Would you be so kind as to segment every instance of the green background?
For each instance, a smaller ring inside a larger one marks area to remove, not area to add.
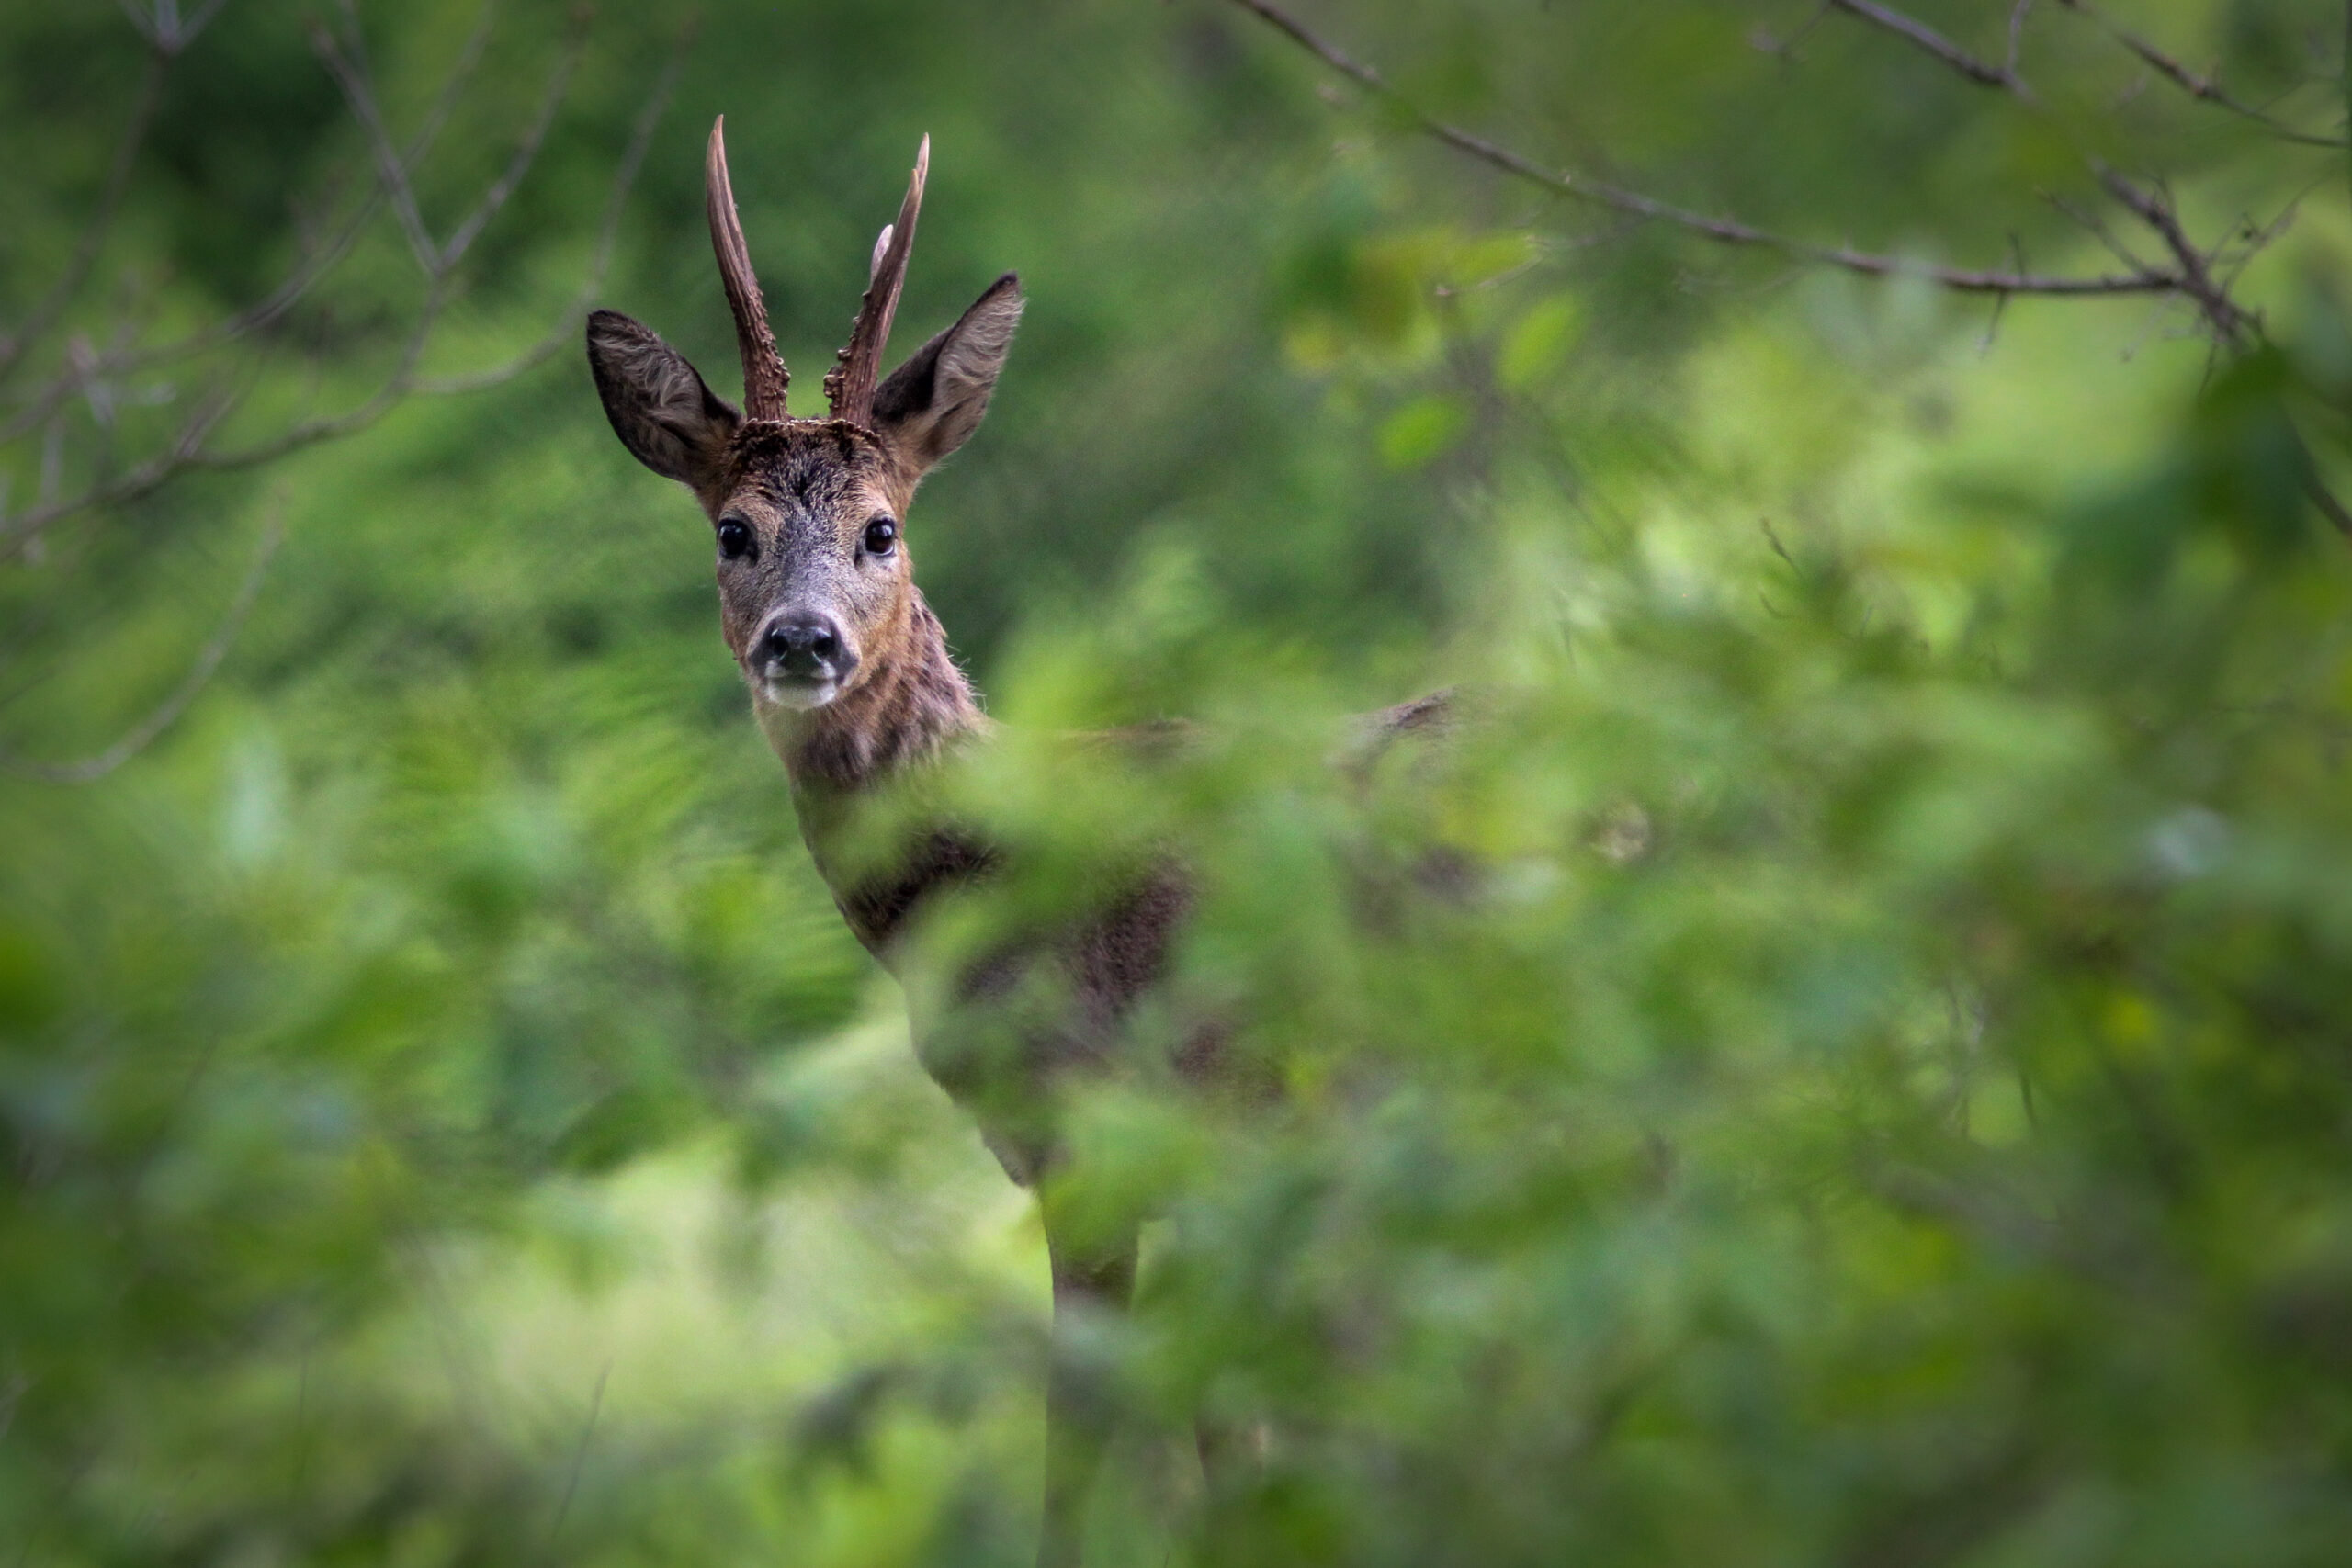
[[[808,408],[922,134],[934,138],[931,190],[899,321],[903,351],[1013,268],[1031,305],[986,429],[929,484],[907,527],[920,580],[1010,738],[956,782],[1051,893],[1106,854],[1181,841],[1207,889],[1170,996],[1231,1015],[1288,1094],[1258,1110],[1114,1083],[1073,1108],[1076,1212],[1152,1218],[1139,1312],[1091,1336],[1130,1404],[1093,1531],[1102,1563],[2321,1563],[2352,1535],[2352,552],[2302,499],[2299,438],[2334,472],[2351,386],[2352,168],[2169,89],[2068,6],[2032,7],[2018,58],[2044,102],[2029,111],[1851,17],[1791,3],[1326,0],[1301,12],[1435,114],[1690,207],[1921,260],[2087,274],[2120,265],[2058,203],[2097,201],[2081,152],[2166,175],[2200,236],[2300,205],[2240,286],[2267,344],[2218,354],[2177,301],[1971,299],[1724,248],[1554,197],[1430,143],[1236,6],[1199,0],[710,4],[695,30],[617,6],[598,17],[542,156],[471,256],[425,367],[454,375],[526,347],[563,320],[633,119],[675,47],[682,64],[594,302],[643,319],[732,391],[732,337],[701,221],[701,139],[724,112],[746,232]],[[14,1562],[1023,1562],[1035,1531],[1046,1278],[1035,1209],[911,1061],[899,995],[841,928],[717,631],[706,522],[617,446],[572,346],[493,390],[409,401],[361,434],[62,523],[0,570],[0,739],[35,760],[97,752],[165,696],[221,618],[273,519],[286,538],[216,680],[153,748],[89,786],[0,775],[0,1554]],[[365,147],[292,3],[232,0],[175,66],[73,331],[174,333],[266,291],[317,212],[369,178]],[[73,251],[142,65],[119,9],[0,3],[0,321],[18,320]],[[164,433],[211,376],[254,389],[232,436],[360,403],[393,361],[422,284],[384,220],[287,324],[119,417],[126,451]],[[2301,127],[2341,129],[2341,13],[2298,0],[2118,1],[2117,15]],[[514,0],[418,183],[427,222],[446,234],[530,119],[568,13]],[[422,118],[481,13],[437,0],[362,14],[394,130]],[[1481,694],[1453,743],[1355,782],[1328,766],[1344,716],[1460,682]],[[1198,752],[1157,771],[1058,752],[1051,732],[1176,715],[1205,722]],[[1180,1433],[1197,1406],[1263,1432],[1257,1462],[1211,1489]],[[1917,14],[1999,60],[2010,7],[1951,2]],[[1419,888],[1432,844],[1482,868],[1466,900]],[[17,510],[40,487],[38,440],[0,446]],[[74,406],[68,478],[96,471],[99,426]]]

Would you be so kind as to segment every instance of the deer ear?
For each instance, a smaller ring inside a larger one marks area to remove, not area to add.
[[[928,342],[876,389],[873,404],[874,425],[918,476],[957,449],[978,426],[985,412],[1024,306],[1017,275],[1008,273],[999,279],[953,325]]]
[[[741,421],[736,409],[710,390],[690,363],[651,331],[620,313],[598,310],[588,316],[587,355],[606,414],[623,445],[649,469],[702,491],[716,479],[723,467],[727,445]]]

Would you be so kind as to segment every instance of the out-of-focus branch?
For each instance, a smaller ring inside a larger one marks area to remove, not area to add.
[[[1712,218],[1631,189],[1544,166],[1507,147],[1427,114],[1392,85],[1380,72],[1328,42],[1273,0],[1233,0],[1371,94],[1399,110],[1421,133],[1501,170],[1564,195],[1668,223],[1717,242],[1772,249],[1800,260],[1868,276],[1920,277],[1951,290],[1996,296],[1996,316],[2012,295],[2085,296],[2140,294],[2174,297],[2194,307],[2218,349],[2234,351],[2251,347],[2261,336],[2259,319],[2236,302],[2231,290],[2241,270],[2293,220],[2293,203],[2267,227],[2245,220],[2241,230],[2208,249],[2189,238],[2165,183],[2135,180],[2095,155],[2086,160],[2099,186],[2161,243],[2170,264],[2144,263],[2117,239],[2097,214],[2050,197],[2123,263],[2128,271],[2087,277],[2029,273],[2012,240],[2013,266],[2007,271],[1951,268],[1842,247],[1820,246],[1731,219]],[[2001,64],[1980,57],[1909,15],[1877,0],[1823,0],[1823,11],[1842,12],[1900,39],[1973,85],[2003,91],[2030,109],[2042,107],[2018,65],[2030,0],[2018,0],[2009,11],[2007,55]],[[2058,0],[2066,8],[2091,17],[2151,67],[2197,97],[2259,121],[2287,141],[2341,147],[2343,141],[2299,133],[2248,107],[2129,32],[2115,28],[2085,0]],[[2352,539],[2352,510],[2330,491],[2305,447],[2302,483],[2311,500],[2337,529]],[[2347,50],[2352,50],[2352,0],[2347,0]],[[2352,54],[2347,54],[2346,83],[2352,85]]]
[[[2211,276],[2211,257],[2194,243],[2182,228],[2169,195],[2161,185],[2146,190],[2104,163],[2094,161],[2094,168],[2104,188],[2154,232],[2173,254],[2181,280],[2181,288],[2205,317],[2218,342],[2233,346],[2240,346],[2248,339],[2252,318],[2230,298],[2227,288]]]
[[[1917,18],[1873,0],[1826,0],[1826,6],[1856,17],[1902,37],[1973,83],[2010,92],[2028,103],[2037,100],[2019,72],[2023,23],[2031,0],[2018,0],[2009,17],[2007,60],[2001,66],[1974,55]],[[2276,138],[2301,144],[2321,147],[2345,147],[2345,138],[2306,132],[2290,126],[2230,95],[2209,75],[2198,73],[2134,32],[2117,24],[2089,0],[2054,0],[2061,7],[2088,19],[2153,71],[2196,99],[2211,104],[2256,125]]]
[[[424,395],[450,395],[491,388],[531,369],[571,345],[578,321],[601,290],[617,239],[628,194],[639,174],[655,131],[666,109],[683,66],[686,39],[683,35],[639,115],[610,187],[588,268],[578,293],[545,337],[507,362],[460,376],[418,378],[414,389]]]
[[[249,468],[288,455],[299,448],[362,431],[411,396],[447,395],[491,388],[543,363],[565,344],[608,268],[626,200],[673,91],[693,28],[683,28],[638,118],[607,193],[587,276],[548,333],[514,358],[470,373],[437,378],[421,375],[423,358],[452,290],[457,265],[507,202],[538,156],[585,49],[587,15],[583,7],[534,116],[504,168],[444,243],[434,241],[415,198],[411,172],[450,110],[447,90],[405,148],[396,146],[380,112],[364,49],[317,28],[312,39],[366,134],[377,172],[376,188],[355,214],[260,303],[170,344],[83,357],[63,367],[0,432],[18,434],[50,423],[66,399],[89,390],[100,376],[122,375],[227,346],[280,319],[347,253],[379,200],[392,208],[426,278],[426,295],[390,372],[368,397],[342,413],[300,421],[245,446],[219,447],[211,438],[241,400],[234,392],[220,391],[204,400],[167,442],[142,460],[65,496],[49,494],[12,518],[0,513],[0,560],[17,555],[48,525],[95,508],[130,502],[152,493],[182,471]],[[458,62],[458,74],[469,73],[481,53],[484,31],[479,28]]]
[[[2184,231],[2167,189],[2160,183],[2145,188],[2100,158],[2091,155],[2086,161],[2105,191],[2154,233],[2173,257],[2172,286],[2199,309],[2218,344],[2234,348],[2245,345],[2254,337],[2255,319],[2232,299],[2228,283],[2215,277],[2212,266],[2219,253],[2199,247]],[[1829,0],[1833,6],[1898,36],[1973,83],[2002,88],[2030,107],[2040,102],[2014,65],[2001,69],[1979,60],[1913,17],[1871,0]],[[2118,254],[2129,254],[2093,220],[2088,220],[2095,232]],[[2013,32],[2019,14],[2012,13]]]
[[[1827,0],[1831,6],[1898,35],[1933,56],[1967,79],[1978,85],[2005,90],[2030,101],[2033,96],[2018,73],[2014,57],[2022,17],[2022,7],[2012,14],[2012,59],[2007,65],[1996,65],[1975,56],[1917,19],[1870,0]]]
[[[4,377],[30,345],[40,340],[87,279],[109,231],[154,115],[172,56],[159,48],[151,51],[129,117],[110,163],[107,176],[97,203],[60,276],[12,331],[0,337],[0,377]]]
[[[2293,202],[2268,226],[2245,225],[2245,242],[2224,278],[2215,276],[2216,263],[2224,260],[2227,241],[2209,250],[2195,243],[2183,227],[2169,191],[2161,180],[2144,186],[2094,154],[2086,160],[2103,189],[2154,235],[2171,254],[2177,291],[2196,307],[2218,349],[2235,351],[2250,347],[2261,339],[2259,319],[2236,303],[2231,289],[2245,265],[2292,221]],[[2017,67],[2024,6],[2012,12],[2010,64],[1997,72],[1914,19],[1871,0],[1827,0],[1830,5],[1893,31],[1973,83],[2002,87],[2029,107],[2039,103]],[[2288,141],[2324,146],[2344,145],[2334,139],[2310,137],[2286,128],[2223,94],[2209,78],[2197,75],[2132,34],[2115,27],[2084,0],[2059,0],[2065,7],[2091,17],[2143,62],[2192,95],[2256,119]],[[2302,435],[2296,434],[2301,484],[2310,501],[2346,539],[2352,539],[2352,510],[2328,488]],[[2114,253],[2129,260],[2130,254],[2091,213],[2075,214]],[[2346,50],[2352,51],[2352,4],[2347,5]],[[2346,83],[2352,83],[2352,52],[2346,53]]]
[[[518,142],[508,164],[441,248],[440,265],[445,270],[459,262],[487,224],[502,209],[537,158],[569,89],[570,84],[587,46],[589,11],[583,7],[576,11],[566,44],[542,96],[540,109]]]
[[[0,769],[52,784],[87,784],[107,776],[143,750],[177,721],[213,678],[255,604],[269,567],[283,539],[283,493],[274,499],[252,562],[228,610],[183,677],[164,700],[105,750],[80,760],[59,762],[27,758],[0,750]]]
[[[349,253],[384,197],[380,181],[370,183],[352,211],[324,238],[310,245],[277,287],[247,308],[161,344],[117,346],[87,362],[70,363],[26,399],[19,414],[0,423],[0,444],[13,440],[46,423],[54,410],[82,391],[93,378],[130,376],[216,351],[277,324]],[[428,152],[480,63],[492,33],[497,8],[493,3],[482,6],[481,18],[444,82],[437,99],[402,152],[401,168],[411,177]],[[8,365],[0,356],[0,381],[5,381]],[[673,77],[677,54],[664,72]],[[655,96],[666,102],[667,87]]]
[[[195,12],[183,18],[177,0],[154,0],[152,9],[143,9],[133,0],[117,0],[134,27],[160,54],[176,55],[194,42],[225,4],[225,0],[201,0]]]
[[[2087,18],[2153,71],[2195,99],[2206,102],[2246,120],[2279,139],[2304,145],[2342,148],[2347,145],[2346,138],[2312,133],[2291,127],[2226,92],[2209,75],[2198,73],[2141,36],[2120,26],[2087,0],[2054,0],[2060,7]]]
[[[412,174],[429,152],[477,71],[493,32],[499,7],[497,0],[484,0],[475,25],[447,76],[434,104],[413,135],[401,159],[403,168]]]
[[[2106,296],[2177,293],[2184,281],[2177,273],[2160,269],[2086,276],[2036,274],[2018,270],[1955,268],[1849,247],[1815,244],[1733,219],[1711,217],[1617,185],[1544,166],[1504,146],[1424,113],[1375,70],[1346,55],[1270,0],[1231,0],[1264,20],[1363,88],[1402,110],[1425,135],[1522,179],[1560,194],[1674,226],[1719,243],[1773,250],[1797,259],[1867,276],[1917,277],[1957,292],[1996,295]]]
[[[365,135],[377,165],[381,194],[390,205],[419,265],[429,277],[439,275],[439,252],[425,225],[406,168],[382,118],[362,55],[356,47],[347,50],[323,23],[313,20],[310,28],[313,48],[334,75]]]
[[[2309,449],[2299,434],[2297,440],[2304,463],[2302,486],[2308,498],[2323,514],[2348,541],[2352,541],[2352,509],[2332,492],[2319,474]]]

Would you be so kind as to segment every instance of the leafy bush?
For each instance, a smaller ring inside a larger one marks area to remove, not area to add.
[[[1106,1563],[2324,1563],[2351,1530],[2352,1130],[2352,561],[2308,486],[2335,471],[2346,384],[2342,161],[2245,279],[2261,344],[2145,335],[2143,301],[1971,303],[1590,226],[1415,141],[1388,107],[1326,109],[1308,64],[1233,7],[890,6],[833,14],[715,14],[650,161],[614,298],[718,366],[725,322],[699,232],[697,137],[720,107],[789,356],[816,366],[916,130],[940,146],[906,330],[1017,264],[1035,301],[992,423],[909,523],[922,580],[1007,725],[1003,742],[923,783],[1017,852],[1013,870],[928,933],[938,957],[1173,848],[1202,890],[1163,996],[1133,1022],[1134,1070],[1077,1095],[1051,1202],[1148,1236],[1138,1309],[1089,1339],[1126,1399],[1090,1560]],[[176,729],[99,786],[0,782],[0,1546],[26,1561],[1020,1562],[1033,1550],[1044,1277],[1033,1209],[905,1053],[899,1002],[842,931],[711,630],[701,525],[610,443],[578,367],[395,417],[364,440],[105,519],[98,573],[10,565],[17,659],[72,659],[12,720],[16,745],[63,755],[145,708],[246,522],[282,503],[289,540],[222,675]],[[1747,50],[1719,7],[1644,3],[1530,18],[1513,7],[1329,6],[1431,111],[1577,138],[1782,227],[1999,254],[1982,194],[2043,174],[2065,134],[1832,18],[1797,57]],[[2253,209],[2310,173],[2230,117],[2186,98],[2156,116],[2192,213]],[[614,18],[550,157],[549,205],[590,201],[657,32]],[[2149,24],[2225,46],[2233,81],[2279,69],[2305,8],[2179,5]],[[526,342],[570,278],[523,245],[475,308],[483,340]],[[1449,731],[1355,760],[1347,715],[1444,683],[1465,694]],[[1176,1029],[1222,1018],[1254,1093],[1183,1090],[1153,1064]],[[472,18],[426,7],[382,47],[396,104],[417,105]],[[173,218],[217,178],[195,154],[133,190],[130,255],[179,257]],[[257,43],[188,59],[220,102],[287,62]],[[1146,761],[1066,734],[1182,715],[1197,728]],[[359,151],[331,138],[256,151],[290,187]],[[2087,103],[2109,86],[2090,41],[2032,31]],[[76,158],[9,198],[55,218],[94,178]],[[12,70],[57,56],[64,21],[7,19]],[[1208,1481],[1182,1429],[1200,1409],[1243,1458]],[[2103,265],[2042,213],[2034,254]],[[38,106],[12,94],[4,136],[29,146]]]

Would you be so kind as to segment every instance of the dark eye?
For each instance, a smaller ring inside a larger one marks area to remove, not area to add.
[[[738,558],[748,553],[752,544],[752,532],[747,524],[736,518],[726,518],[718,524],[717,531],[718,543],[722,557],[729,559]]]
[[[898,530],[894,521],[887,516],[875,518],[866,527],[863,539],[864,549],[869,554],[879,557],[888,555],[894,547]]]

